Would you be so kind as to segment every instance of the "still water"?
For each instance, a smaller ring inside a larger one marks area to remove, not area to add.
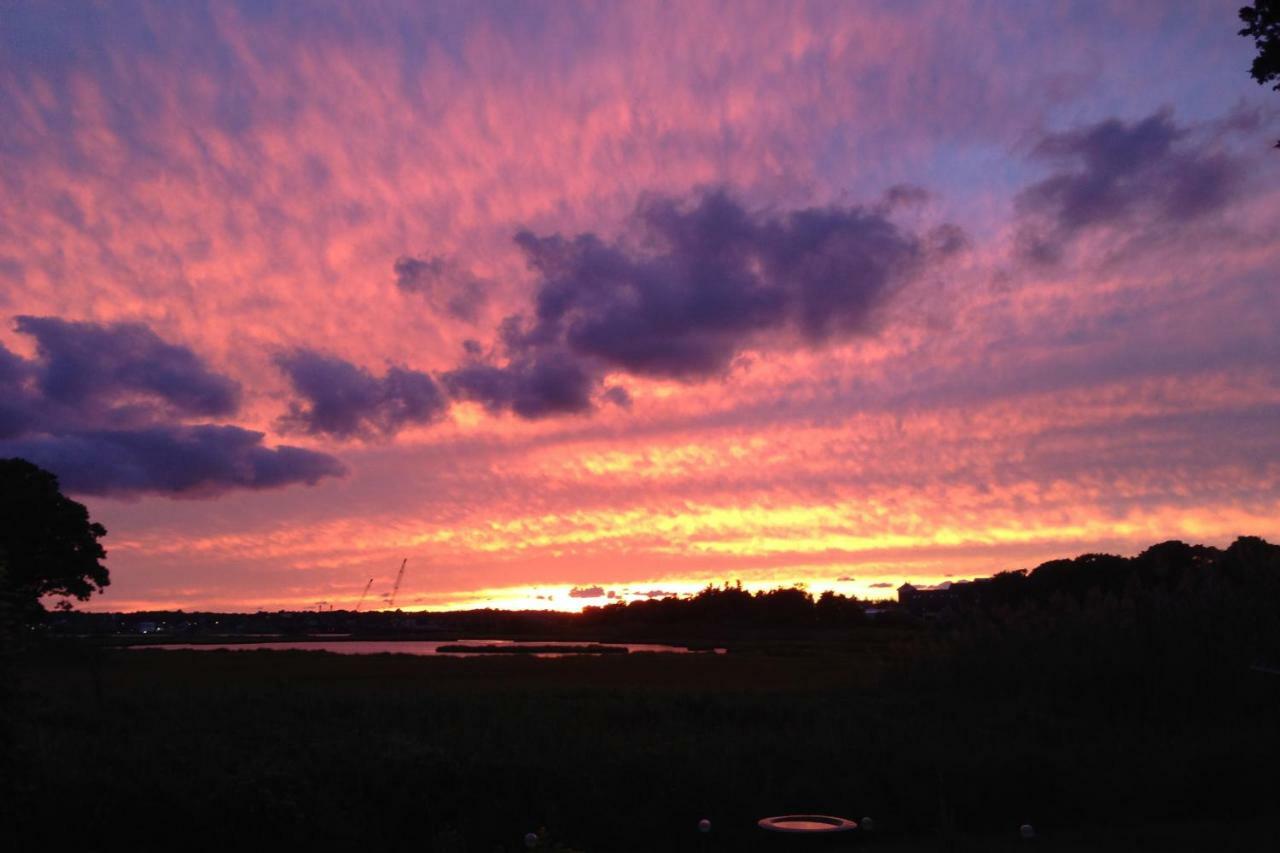
[[[131,646],[135,649],[191,650],[299,650],[324,651],[342,654],[369,654],[392,653],[422,656],[443,655],[454,657],[494,657],[493,652],[439,652],[441,646],[506,646],[517,648],[528,646],[543,647],[578,647],[586,645],[625,649],[632,653],[698,653],[682,646],[655,644],[573,642],[524,642],[505,640],[474,639],[470,640],[412,641],[296,641],[214,644],[154,644]],[[563,652],[516,653],[522,656],[545,657],[562,657],[579,653]],[[713,653],[724,654],[726,649],[716,648]]]

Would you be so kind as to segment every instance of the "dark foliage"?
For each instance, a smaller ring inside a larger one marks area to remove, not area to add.
[[[911,610],[961,616],[977,611],[992,612],[1028,605],[1068,604],[1080,607],[1092,600],[1109,596],[1139,598],[1165,594],[1191,595],[1193,591],[1214,590],[1225,586],[1242,585],[1267,589],[1280,577],[1280,548],[1257,537],[1240,537],[1226,550],[1172,540],[1152,546],[1133,558],[1104,554],[1085,554],[1074,558],[1049,561],[1033,569],[999,573],[991,577],[953,583],[939,589],[917,591],[904,597]]]
[[[857,599],[826,591],[816,601],[811,594],[800,588],[780,588],[753,594],[743,589],[739,581],[736,585],[708,586],[691,598],[684,599],[673,596],[583,608],[583,622],[600,626],[711,625],[726,629],[750,627],[809,627],[863,624],[865,617],[862,604]]]
[[[1253,39],[1257,52],[1250,69],[1251,76],[1261,85],[1274,82],[1273,89],[1280,91],[1280,0],[1258,0],[1252,5],[1239,9],[1239,17],[1246,25],[1238,34]]]
[[[19,619],[19,610],[9,595],[0,594],[0,768],[11,768],[16,766],[16,752],[17,740],[16,727],[17,719],[16,708],[18,692],[18,680],[15,661],[23,627]],[[0,554],[0,590],[7,589],[8,574],[7,561]],[[0,799],[7,801],[11,785],[0,778]],[[3,775],[9,775],[7,769]]]
[[[84,600],[109,584],[108,570],[99,562],[107,555],[98,540],[106,534],[104,526],[90,521],[87,507],[62,495],[55,476],[22,459],[2,459],[0,463],[0,554],[6,565],[0,588],[7,603],[23,612],[40,609],[39,599],[47,595],[66,596]]]
[[[1251,66],[1250,73],[1257,82],[1264,85],[1273,81],[1280,80],[1280,3],[1275,0],[1257,0],[1254,4],[1240,9],[1239,17],[1246,25],[1238,34],[1253,38],[1258,53]],[[1273,88],[1280,92],[1280,81]]]

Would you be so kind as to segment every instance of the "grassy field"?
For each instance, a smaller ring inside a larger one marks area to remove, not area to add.
[[[876,832],[853,843],[888,850],[1025,850],[1016,827],[1030,820],[1040,833],[1034,849],[1276,849],[1266,817],[1272,811],[1280,678],[1242,682],[1254,695],[1249,707],[1179,713],[1176,693],[1110,703],[1083,695],[1080,702],[962,689],[897,665],[887,674],[874,646],[743,650],[725,655],[443,659],[294,652],[71,649],[45,653],[20,666],[17,768],[4,799],[12,808],[10,827],[25,849],[46,848],[50,840],[85,851],[135,845],[147,849],[249,849],[516,850],[527,831],[546,827],[546,844],[586,851],[799,849],[754,828],[757,817],[798,811],[876,818]],[[708,836],[695,831],[704,816],[714,823]]]

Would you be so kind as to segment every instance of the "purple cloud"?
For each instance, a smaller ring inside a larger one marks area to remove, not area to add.
[[[165,342],[148,327],[139,323],[104,324],[69,321],[54,317],[19,316],[15,320],[15,330],[35,338],[38,353],[34,364],[30,365],[38,393],[45,402],[76,409],[81,420],[93,410],[120,409],[122,400],[140,395],[175,415],[220,416],[233,414],[240,405],[240,385],[210,370],[196,354],[188,348]]]
[[[554,415],[579,413],[592,409],[591,395],[600,378],[596,371],[568,352],[550,349],[514,355],[502,368],[480,360],[471,360],[443,375],[443,382],[455,399],[480,403],[492,412],[511,411],[523,418],[534,419]]]
[[[408,425],[430,423],[442,418],[449,403],[442,389],[429,374],[392,366],[382,378],[376,377],[363,368],[338,358],[310,350],[300,349],[277,356],[276,362],[286,374],[303,401],[294,401],[280,423],[283,429],[315,435],[327,435],[341,438],[392,435]]]
[[[144,324],[74,322],[51,317],[17,317],[16,330],[36,338],[37,356],[28,361],[0,346],[0,457],[21,457],[55,473],[68,490],[85,494],[131,495],[145,493],[209,496],[234,488],[267,489],[343,474],[341,462],[325,454],[290,446],[264,447],[262,433],[231,425],[187,424],[184,418],[234,414],[239,405],[239,384],[213,371],[191,349],[165,342]]]
[[[1113,118],[1083,128],[1045,136],[1034,149],[1033,156],[1056,167],[1057,171],[1021,191],[1015,199],[1016,210],[1027,222],[1022,231],[1023,251],[1034,260],[1050,262],[1060,257],[1064,244],[1090,228],[1111,225],[1147,224],[1168,227],[1194,220],[1224,207],[1239,187],[1243,172],[1239,163],[1212,143],[1175,124],[1170,113],[1164,110],[1132,124]]]
[[[102,430],[38,436],[0,442],[0,457],[21,457],[55,473],[66,489],[83,494],[131,495],[145,493],[197,496],[211,496],[233,488],[266,489],[299,483],[313,484],[325,477],[342,475],[346,470],[336,459],[325,454],[290,446],[269,448],[262,445],[263,433],[234,426],[205,425],[191,426],[156,426],[132,430]]]
[[[393,263],[397,287],[404,292],[420,295],[436,310],[468,322],[474,322],[487,301],[490,284],[463,267],[453,259],[438,255],[421,258],[402,256]]]
[[[505,365],[477,358],[443,377],[454,395],[526,417],[587,410],[603,375],[612,370],[688,381],[722,374],[740,351],[749,346],[788,340],[812,347],[874,330],[879,309],[938,252],[955,252],[962,244],[962,232],[952,226],[935,241],[906,232],[876,209],[837,206],[780,212],[749,210],[725,191],[713,191],[684,202],[658,195],[637,207],[634,239],[610,241],[593,234],[539,236],[523,231],[515,239],[537,277],[533,317],[509,316],[498,332]]]

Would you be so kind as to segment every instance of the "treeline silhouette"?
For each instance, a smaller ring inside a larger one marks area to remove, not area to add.
[[[750,593],[739,583],[725,583],[720,586],[710,585],[692,596],[674,596],[587,607],[580,613],[553,611],[513,611],[488,608],[456,612],[346,611],[263,611],[255,613],[160,611],[117,613],[52,612],[45,617],[46,629],[57,634],[99,635],[130,634],[160,639],[198,635],[241,636],[343,634],[364,637],[434,637],[461,634],[490,634],[540,636],[570,636],[587,632],[663,631],[673,628],[705,631],[771,628],[834,628],[867,624],[867,604],[856,598],[828,591],[816,597],[798,586]],[[893,622],[892,613],[884,621]]]
[[[898,602],[864,601],[827,590],[817,596],[798,586],[750,593],[739,582],[708,586],[692,596],[671,596],[588,606],[580,613],[486,609],[456,612],[345,611],[281,611],[238,614],[172,611],[121,613],[54,612],[47,615],[45,629],[53,633],[91,635],[132,634],[152,637],[346,634],[363,637],[432,637],[485,634],[557,637],[587,635],[731,634],[759,630],[818,631],[883,626],[963,627],[979,619],[1002,621],[1029,610],[1066,614],[1187,601],[1200,608],[1236,607],[1245,613],[1257,602],[1276,601],[1280,575],[1280,546],[1246,535],[1224,549],[1167,540],[1130,557],[1093,553],[1045,562],[1031,570],[1005,571],[989,577],[920,589],[904,584]]]
[[[742,588],[741,582],[726,583],[719,586],[709,585],[691,597],[681,598],[673,596],[585,607],[580,618],[584,623],[609,627],[663,625],[714,625],[728,628],[777,626],[782,627],[822,626],[829,627],[863,624],[867,621],[866,604],[855,597],[827,591],[816,597],[800,587],[780,588],[752,593]]]
[[[954,585],[925,608],[917,606],[935,625],[932,646],[900,674],[911,687],[942,686],[961,696],[1014,708],[1070,708],[1075,719],[1133,726],[1153,736],[1162,731],[1179,738],[1193,731],[1206,740],[1162,768],[1170,780],[1184,779],[1187,791],[1196,789],[1197,773],[1221,778],[1221,731],[1212,728],[1225,718],[1258,721],[1274,713],[1280,669],[1280,547],[1257,537],[1241,537],[1225,549],[1174,541],[1158,544],[1129,559],[1095,553],[1046,563],[1029,572],[1008,572],[980,581]],[[1234,777],[1208,794],[1223,813],[1254,797]],[[1233,756],[1242,781],[1248,768],[1278,758],[1275,736],[1258,739],[1258,752]],[[1103,780],[1117,785],[1117,803],[1132,795],[1122,790],[1123,780]]]
[[[1222,587],[1257,587],[1262,591],[1274,585],[1280,576],[1280,547],[1255,536],[1238,537],[1226,550],[1204,545],[1192,545],[1176,540],[1157,544],[1130,558],[1107,554],[1088,553],[1071,559],[1056,559],[1037,566],[1034,570],[1004,571],[991,577],[954,583],[941,588],[905,591],[904,602],[919,610],[1005,609],[1035,602],[1065,607],[1068,601],[1078,606],[1110,597],[1134,601],[1153,595],[1172,593],[1185,596],[1207,595]]]

